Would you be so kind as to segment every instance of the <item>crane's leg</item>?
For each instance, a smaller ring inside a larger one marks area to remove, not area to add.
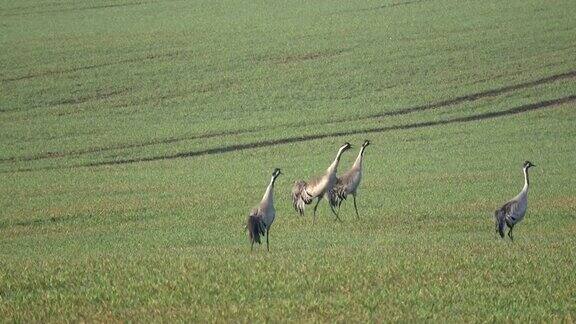
[[[357,217],[359,220],[359,216],[357,208],[356,199],[356,194],[353,194],[353,197],[354,205]]]
[[[511,241],[513,241],[513,237],[512,233],[514,225],[513,225],[511,226],[510,227],[510,231],[509,229],[508,236],[510,237]]]
[[[318,197],[317,203],[315,205],[313,211],[313,223],[315,223],[316,219],[316,212],[318,205],[320,202],[322,198],[323,197]]]
[[[267,250],[269,253],[269,228],[266,232],[266,238]]]
[[[253,250],[254,241],[252,240],[251,240],[251,253]]]
[[[330,204],[329,203],[330,207],[331,210],[335,216],[337,220],[341,222],[341,220],[338,215],[338,214],[334,209],[334,207]]]

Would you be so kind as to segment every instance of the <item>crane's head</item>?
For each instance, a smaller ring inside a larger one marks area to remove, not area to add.
[[[282,174],[280,169],[279,168],[275,168],[272,174],[272,176],[275,180],[280,174]]]
[[[370,145],[370,141],[369,140],[365,140],[363,144],[362,143],[362,147],[364,147],[364,148]]]
[[[344,151],[350,149],[352,147],[350,143],[347,142],[343,144],[340,148],[340,150]]]
[[[533,163],[529,161],[525,161],[523,165],[523,169],[527,169],[526,170],[530,168],[530,167],[534,167],[537,165],[531,164]]]

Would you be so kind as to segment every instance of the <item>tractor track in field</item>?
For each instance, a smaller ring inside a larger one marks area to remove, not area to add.
[[[402,115],[431,110],[448,107],[466,102],[473,102],[485,98],[494,97],[514,91],[537,86],[565,79],[569,79],[576,78],[576,70],[566,72],[542,78],[512,85],[500,87],[465,95],[432,103],[389,111],[350,118],[333,119],[325,122],[297,123],[278,125],[279,127],[294,126],[320,126],[343,123],[369,120]]]
[[[107,147],[99,147],[73,151],[63,152],[48,152],[31,156],[15,158],[6,158],[0,159],[0,162],[32,161],[37,160],[75,156],[79,156],[83,155],[124,149],[139,148],[156,145],[165,144],[170,144],[187,140],[204,139],[226,136],[230,136],[250,133],[258,130],[243,130],[241,131],[227,131],[210,133],[206,134],[175,138],[169,138],[153,140],[139,143],[124,144]]]
[[[129,92],[131,88],[104,89],[98,89],[92,94],[77,96],[79,97],[64,98],[52,101],[31,106],[24,110],[19,111],[27,111],[37,109],[48,109],[56,107],[63,105],[74,105],[103,100],[109,99]],[[0,113],[13,111],[8,109],[7,109],[0,109]]]
[[[128,88],[122,88],[118,89],[98,89],[95,94],[85,95],[77,97],[61,99],[31,107],[30,109],[45,108],[49,108],[58,106],[62,105],[73,104],[80,104],[95,101],[104,100],[123,94],[127,93],[132,89]]]
[[[565,97],[523,105],[504,110],[483,113],[474,115],[441,120],[426,121],[397,125],[370,128],[359,130],[344,131],[304,136],[297,136],[265,141],[231,145],[195,151],[184,152],[168,155],[146,157],[112,161],[105,161],[74,165],[62,167],[58,166],[39,168],[19,169],[11,171],[3,171],[0,173],[9,173],[61,169],[121,165],[126,164],[194,157],[208,155],[215,155],[244,150],[310,141],[320,139],[362,134],[379,133],[400,130],[416,129],[430,127],[484,120],[520,114],[532,111],[558,106],[563,104],[576,102],[576,95],[570,95]]]
[[[413,1],[408,1],[391,3],[372,7],[361,8],[357,9],[353,9],[345,10],[334,12],[331,14],[337,14],[354,12],[358,12],[375,11],[379,10],[392,8],[416,4],[418,3],[429,2],[433,0],[411,0]]]
[[[351,119],[347,118],[337,119],[324,122],[298,123],[282,124],[275,127],[289,127],[320,126],[347,122],[360,121],[402,115],[447,107],[466,102],[473,102],[488,97],[492,97],[518,90],[553,82],[564,79],[576,78],[576,70],[570,71],[534,80],[502,87],[487,90],[432,103],[363,116]],[[107,147],[91,148],[82,150],[63,152],[49,152],[31,156],[17,157],[13,157],[0,159],[0,163],[5,162],[30,161],[71,156],[78,156],[86,154],[99,153],[108,151],[144,147],[153,145],[170,144],[191,140],[212,138],[253,133],[268,128],[260,128],[257,130],[241,130],[218,132],[207,134],[153,140],[145,142],[124,144]]]
[[[155,59],[176,57],[182,53],[179,51],[172,52],[160,53],[149,54],[142,57],[125,59],[113,62],[103,63],[90,65],[86,65],[73,68],[65,69],[60,69],[48,70],[36,73],[2,79],[1,82],[11,82],[47,76],[76,72],[110,66],[129,63],[142,62]]]
[[[367,11],[378,10],[402,6],[416,4],[416,3],[429,2],[433,0],[413,0],[415,1],[410,1],[398,2],[384,5],[366,8],[359,9],[354,11]]]
[[[131,3],[100,5],[86,7],[70,8],[53,9],[33,11],[19,12],[14,12],[0,15],[0,17],[23,16],[38,14],[50,13],[67,12],[82,11],[87,10],[104,9],[111,8],[126,7],[142,5],[148,2],[133,2]],[[26,7],[22,7],[10,8],[6,10],[13,10],[37,8],[37,6],[30,6]]]
[[[492,89],[466,95],[433,103],[427,104],[385,112],[362,116],[355,119],[344,119],[330,122],[330,123],[350,121],[357,121],[394,116],[407,114],[440,108],[454,105],[466,102],[472,102],[483,98],[499,96],[500,95],[522,89],[533,87],[544,84],[553,82],[564,79],[576,78],[576,70],[563,73],[539,79],[526,82]]]

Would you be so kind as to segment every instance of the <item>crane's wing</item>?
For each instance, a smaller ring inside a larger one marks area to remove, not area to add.
[[[519,203],[517,200],[511,200],[502,206],[500,209],[504,214],[504,216],[508,216],[509,217],[513,216],[517,209],[518,209]]]
[[[317,177],[312,179],[306,184],[306,188],[305,188],[308,193],[312,193],[316,192],[319,188],[320,186],[324,185],[322,179],[322,177]]]
[[[305,181],[299,180],[294,183],[291,194],[294,209],[299,212],[302,217],[304,214],[305,205],[311,203],[312,199],[306,191],[307,184]]]
[[[341,190],[344,190],[347,194],[351,188],[353,182],[357,172],[353,169],[349,170],[340,177],[340,184]]]

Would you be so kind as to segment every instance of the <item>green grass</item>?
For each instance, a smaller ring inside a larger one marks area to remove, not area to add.
[[[300,1],[279,3],[267,1],[0,1],[0,320],[13,322],[96,321],[357,321],[572,321],[576,315],[576,189],[572,176],[576,165],[576,26],[574,1]],[[365,174],[358,199],[361,220],[355,220],[351,201],[342,206],[343,223],[334,222],[325,201],[320,205],[318,223],[296,216],[289,198],[292,182],[320,174],[332,160],[339,145],[348,140],[356,147],[343,156],[340,172],[349,167],[365,137],[373,143],[366,151]],[[252,253],[242,227],[249,210],[260,200],[274,166],[283,170],[275,191],[277,218],[271,232],[271,253],[260,247]],[[515,243],[495,237],[492,215],[495,208],[518,193],[523,183],[521,168],[523,160],[534,161],[527,218],[515,228]]]

